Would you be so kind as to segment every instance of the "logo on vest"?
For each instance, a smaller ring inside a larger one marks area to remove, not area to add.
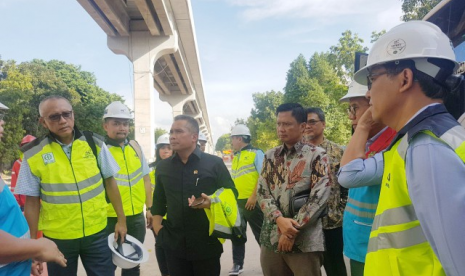
[[[85,160],[86,159],[90,159],[95,158],[93,152],[91,151],[86,151],[84,155]]]
[[[43,160],[45,165],[52,164],[50,163],[55,163],[55,159],[53,153],[49,152],[51,153],[46,153],[42,155]]]
[[[388,188],[390,188],[390,183],[389,185],[390,179],[390,172],[387,176],[387,181],[389,182],[385,183],[385,186]]]

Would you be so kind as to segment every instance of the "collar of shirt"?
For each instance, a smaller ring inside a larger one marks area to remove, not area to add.
[[[252,149],[254,148],[250,145],[252,144],[248,144],[242,148],[234,153],[236,156],[236,154],[240,154],[240,152],[244,150]]]
[[[188,158],[188,162],[193,158],[198,158],[200,160],[203,153],[202,152],[199,147],[196,147],[194,151],[192,152]],[[179,160],[181,163],[181,160],[178,154],[176,152],[173,156],[172,161]]]
[[[378,138],[388,127],[387,126],[380,131],[374,136],[368,139],[366,145],[366,151],[368,151],[368,149]]]
[[[128,138],[127,140],[126,138],[123,144],[123,146],[120,146],[120,143],[110,138],[106,135],[105,138],[105,143],[116,147],[120,147],[124,149],[124,148],[129,142]]]
[[[439,105],[439,103],[434,103],[430,104],[426,106],[425,106],[416,112],[407,122],[404,126],[406,125],[416,117],[422,112],[426,109],[431,106]]]
[[[285,144],[281,145],[277,150],[279,155],[289,154],[293,152],[299,153],[304,145],[301,141],[299,141],[295,144],[294,144],[292,148],[290,149],[287,148]]]

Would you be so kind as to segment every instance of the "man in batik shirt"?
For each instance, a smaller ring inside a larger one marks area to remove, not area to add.
[[[286,276],[321,275],[321,266],[323,262],[323,253],[325,249],[322,222],[320,217],[325,208],[330,192],[330,185],[328,177],[327,158],[322,149],[301,142],[307,119],[306,113],[300,104],[288,103],[277,107],[277,134],[283,144],[266,152],[262,172],[258,184],[258,197],[260,206],[264,214],[264,221],[260,237],[261,251],[261,265],[265,276]],[[293,214],[291,208],[291,202],[295,195],[304,193],[309,195],[305,204]]]
[[[340,185],[337,179],[336,175],[340,167],[340,163],[343,153],[342,147],[324,137],[324,131],[326,127],[324,111],[317,107],[306,109],[307,117],[307,123],[303,139],[304,143],[319,147],[325,150],[329,163],[329,175],[331,186],[331,192],[327,204],[327,215],[322,218],[326,249],[324,256],[324,266],[327,276],[347,276],[343,253],[343,234],[342,230],[343,214],[347,202],[348,194],[348,190]]]

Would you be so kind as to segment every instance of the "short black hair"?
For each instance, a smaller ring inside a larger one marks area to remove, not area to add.
[[[51,95],[44,98],[40,101],[38,109],[39,111],[39,115],[42,116],[42,110],[41,110],[44,103],[50,100],[65,100],[71,107],[72,108],[71,102],[67,98],[60,95]]]
[[[296,120],[299,123],[306,123],[307,119],[307,117],[306,113],[304,109],[300,104],[296,103],[284,103],[279,106],[276,110],[276,115],[278,115],[278,113],[283,112],[292,111],[292,115]]]
[[[188,127],[192,134],[193,133],[194,133],[198,135],[199,131],[199,126],[197,120],[190,116],[186,115],[178,115],[174,118],[174,122],[175,121],[183,120],[187,122]]]
[[[317,114],[318,117],[320,121],[325,122],[325,114],[323,110],[321,108],[317,107],[309,107],[311,108],[307,108],[306,111],[307,116],[312,113]]]
[[[249,144],[251,141],[251,137],[247,135],[234,135],[231,137],[240,137],[244,143]]]

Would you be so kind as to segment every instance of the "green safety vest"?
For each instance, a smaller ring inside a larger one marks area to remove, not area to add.
[[[232,164],[231,176],[235,184],[235,186],[238,192],[238,199],[246,199],[250,197],[253,193],[256,187],[257,182],[259,177],[259,173],[256,168],[254,163],[257,149],[250,148],[244,149],[237,153],[234,158]]]
[[[389,151],[384,152],[384,171],[379,202],[371,232],[365,266],[365,275],[397,275],[408,276],[412,275],[439,276],[446,275],[442,266],[425,236],[415,212],[408,190],[405,167],[405,159],[409,141],[407,134],[402,139],[398,140]],[[458,125],[446,131],[439,137],[428,130],[421,131],[450,146],[465,163],[465,130]]]
[[[104,229],[107,223],[107,203],[105,199],[105,191],[101,175],[94,155],[84,136],[76,130],[76,136],[72,146],[71,158],[69,159],[60,145],[53,138],[48,136],[37,142],[24,153],[25,160],[28,164],[33,175],[40,179],[40,185],[41,209],[39,217],[39,230],[43,231],[45,236],[56,239],[76,239],[94,234]],[[99,153],[103,142],[93,137]]]
[[[142,173],[142,167],[141,158],[139,158],[140,152],[140,147],[135,141],[131,141],[123,148],[119,146],[114,146],[107,143],[110,152],[118,164],[120,169],[114,177],[118,185],[118,188],[120,193],[125,216],[131,216],[139,214],[143,212],[146,196],[144,181]],[[117,217],[117,215],[112,204],[108,204],[108,217]]]

